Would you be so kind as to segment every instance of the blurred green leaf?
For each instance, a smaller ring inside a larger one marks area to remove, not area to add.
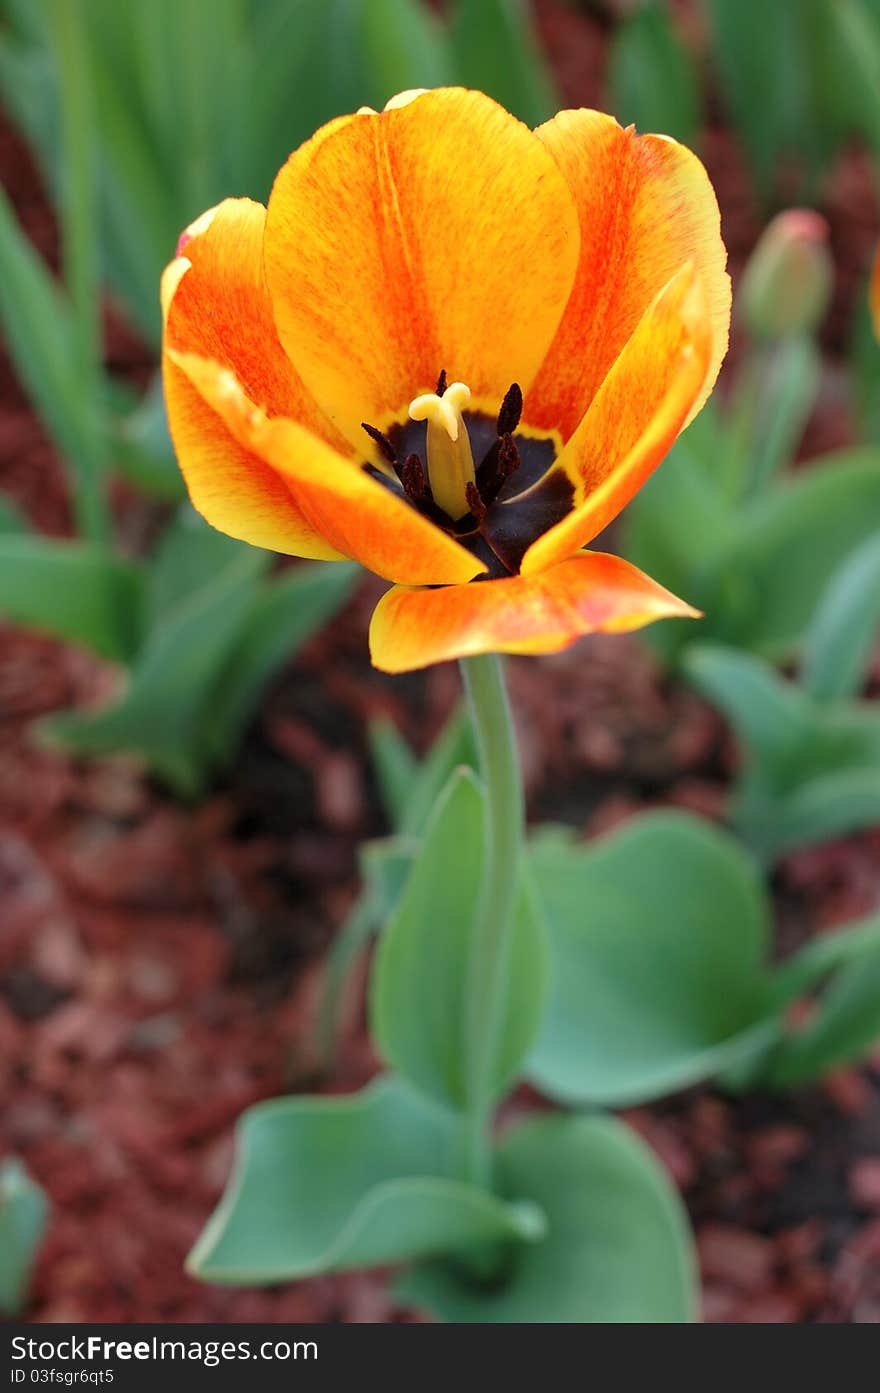
[[[769,911],[757,873],[732,839],[694,818],[677,812],[642,816],[607,837],[587,845],[560,838],[540,839],[530,852],[537,890],[549,926],[551,947],[551,990],[542,1028],[528,1065],[528,1075],[543,1092],[566,1104],[630,1105],[693,1083],[752,1053],[766,1031],[767,988],[764,967],[769,941]]]
[[[393,828],[399,828],[403,817],[413,782],[418,774],[419,762],[406,740],[391,719],[384,717],[370,723],[368,733],[371,761],[387,819]]]
[[[455,79],[459,84],[483,90],[528,124],[535,126],[550,118],[559,105],[549,70],[531,28],[529,8],[523,0],[455,0],[452,12],[451,36],[455,67]]]
[[[427,88],[446,85],[451,81],[452,71],[447,34],[434,15],[420,0],[371,0],[361,7],[360,22],[363,48],[372,94],[378,108],[399,91],[422,87]]]
[[[761,1079],[774,1087],[790,1087],[819,1077],[833,1069],[857,1059],[880,1037],[880,948],[839,969],[822,994],[814,1012],[803,1027],[786,1035],[783,1042],[772,1055]]]
[[[28,522],[15,500],[4,495],[0,495],[0,534],[23,533],[28,531]]]
[[[0,190],[0,316],[13,364],[24,386],[60,450],[78,477],[101,468],[101,455],[97,441],[98,422],[93,399],[83,392],[77,355],[75,327],[66,298],[20,228],[6,195]]]
[[[753,655],[714,645],[691,646],[684,657],[684,670],[691,681],[730,720],[742,748],[742,767],[736,782],[732,816],[738,831],[759,856],[768,861],[791,849],[875,823],[880,817],[880,715],[866,704],[840,702],[827,706],[819,703]]]
[[[25,1304],[33,1263],[45,1230],[48,1214],[48,1202],[42,1189],[28,1174],[23,1165],[14,1158],[7,1158],[0,1163],[0,1313],[9,1318],[17,1317]]]
[[[113,460],[122,475],[140,490],[162,501],[176,503],[185,499],[186,489],[169,434],[161,378],[157,374],[141,401],[118,419],[111,419]]]
[[[153,631],[134,663],[127,688],[117,702],[95,713],[73,712],[60,714],[42,722],[40,728],[47,737],[80,754],[90,755],[126,752],[140,757],[182,796],[196,796],[204,787],[210,765],[205,756],[203,741],[205,714],[213,700],[232,649],[256,595],[265,560],[262,553],[241,547],[239,557],[210,584],[196,591],[180,604],[176,614],[163,620]]]
[[[593,1323],[686,1322],[696,1319],[695,1264],[687,1221],[678,1196],[652,1152],[628,1128],[610,1118],[551,1115],[530,1120],[505,1132],[498,1149],[497,1170],[503,1193],[530,1197],[548,1215],[547,1239],[515,1250],[506,1279],[488,1287],[469,1285],[461,1270],[442,1262],[423,1263],[404,1273],[395,1285],[399,1297],[451,1322],[552,1323]]]
[[[857,695],[864,680],[876,632],[880,624],[880,534],[862,543],[833,575],[821,598],[805,638],[800,677],[801,684],[817,699],[830,700]]]
[[[455,771],[432,816],[423,842],[392,919],[381,938],[372,979],[371,1018],[373,1034],[385,1058],[409,1080],[433,1098],[453,1106],[465,1106],[467,1094],[467,1065],[464,1056],[465,1004],[475,922],[479,913],[483,874],[486,810],[483,789],[470,770]],[[515,1075],[538,1029],[546,991],[546,938],[527,883],[523,884],[518,898],[508,962],[503,1015],[495,1042],[491,1082],[495,1095],[500,1094]]]
[[[253,600],[243,622],[240,639],[233,647],[228,668],[205,714],[202,730],[203,745],[213,765],[223,764],[233,753],[273,673],[336,613],[347,600],[362,573],[354,564],[317,562],[313,565],[301,565],[261,587]]]
[[[8,532],[0,536],[0,612],[9,621],[86,647],[102,656],[119,661],[127,661],[136,650],[143,631],[145,611],[144,574],[135,562],[124,560],[91,543],[66,541]]]
[[[657,0],[648,0],[635,8],[616,28],[611,41],[608,74],[612,111],[623,125],[633,123],[640,132],[661,132],[693,147],[698,143],[701,120],[701,95],[699,78],[694,58],[680,37],[667,6]]]
[[[312,1274],[387,1263],[497,1240],[533,1241],[543,1234],[543,1220],[535,1205],[508,1203],[455,1179],[460,1123],[453,1114],[430,1103],[389,1076],[373,1083],[359,1095],[333,1098],[283,1098],[248,1109],[239,1123],[237,1163],[225,1194],[187,1261],[190,1271],[207,1281],[237,1285],[278,1282]]]

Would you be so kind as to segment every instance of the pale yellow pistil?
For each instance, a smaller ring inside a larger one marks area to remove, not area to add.
[[[470,390],[464,383],[456,382],[449,385],[441,395],[430,393],[418,396],[410,404],[408,409],[411,420],[427,420],[427,470],[434,501],[453,520],[463,516],[470,511],[466,490],[468,483],[475,483],[475,471],[467,429],[461,413],[470,400]]]

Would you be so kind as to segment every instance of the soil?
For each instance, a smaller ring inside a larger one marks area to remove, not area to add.
[[[25,1316],[32,1321],[384,1322],[422,1318],[393,1304],[381,1273],[348,1275],[253,1291],[204,1287],[184,1274],[183,1260],[222,1190],[232,1158],[234,1119],[252,1102],[305,1086],[309,1026],[324,952],[356,891],[357,842],[385,829],[363,739],[368,718],[388,714],[419,749],[427,748],[457,698],[457,672],[449,665],[398,680],[369,668],[364,635],[379,585],[368,578],[342,616],[279,674],[227,779],[198,807],[182,807],[125,761],[76,762],[39,746],[32,722],[50,710],[100,700],[114,679],[109,667],[45,637],[0,629],[0,1085],[3,1149],[20,1156],[51,1197],[52,1212]],[[812,1088],[735,1100],[704,1087],[622,1115],[656,1151],[684,1196],[696,1230],[707,1321],[876,1323],[880,1318],[880,1059],[879,1055]],[[533,820],[565,820],[595,837],[646,806],[677,805],[720,819],[735,755],[718,717],[692,693],[668,683],[638,639],[594,637],[551,659],[511,661],[511,683]],[[780,944],[785,947],[880,906],[880,832],[868,832],[789,857],[773,879]],[[853,438],[839,371],[848,311],[880,220],[864,157],[848,151],[832,174],[826,207],[839,256],[838,294],[826,337],[829,384],[809,433],[820,448]],[[14,495],[39,530],[63,536],[71,525],[60,464],[5,363],[0,368],[0,488]],[[548,0],[539,6],[541,31],[568,103],[600,105],[609,18]],[[761,225],[744,166],[721,123],[707,131],[704,152],[718,190],[735,274]],[[37,174],[16,136],[1,129],[3,179],[37,247],[54,261],[55,231]],[[377,1069],[358,998],[349,1005],[336,1070],[325,1092],[362,1086]],[[142,373],[146,359],[113,310],[107,310],[108,358],[129,376]],[[146,505],[120,493],[120,516]]]

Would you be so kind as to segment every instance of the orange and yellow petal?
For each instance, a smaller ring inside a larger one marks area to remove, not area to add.
[[[433,390],[440,369],[468,384],[475,398],[499,402],[512,381],[528,386],[551,344],[575,277],[580,239],[573,199],[554,159],[536,135],[481,92],[439,89],[418,94],[379,113],[364,112],[331,123],[293,154],[277,178],[269,202],[265,247],[266,273],[281,341],[316,401],[351,442],[361,441],[361,420],[383,427],[419,393]]]
[[[712,350],[711,326],[706,311],[702,284],[692,264],[683,268],[655,300],[610,371],[555,467],[565,470],[575,485],[574,510],[531,545],[522,562],[523,574],[534,574],[574,553],[594,538],[624,507],[666,455],[693,410],[703,386]]]
[[[248,199],[229,199],[202,215],[181,236],[177,256],[162,276],[162,298],[165,327],[163,347],[163,377],[169,426],[177,457],[194,506],[213,527],[247,542],[284,553],[319,559],[337,559],[341,553],[320,536],[298,505],[287,483],[233,434],[227,424],[174,359],[178,354],[214,362],[216,372],[228,372],[263,411],[292,413],[328,440],[340,440],[304,389],[277,339],[262,270],[262,242],[266,209]]]
[[[251,544],[285,554],[324,560],[341,559],[341,553],[324,539],[306,517],[284,478],[233,435],[222,416],[207,402],[184,371],[166,354],[163,361],[163,380],[166,403],[173,442],[194,508],[217,530]],[[216,367],[217,373],[228,370]]]
[[[571,190],[580,217],[580,259],[573,292],[551,349],[527,397],[525,417],[535,427],[559,429],[565,440],[571,435],[654,298],[686,262],[693,261],[704,288],[713,343],[703,385],[690,411],[693,416],[710,393],[727,347],[731,296],[717,202],[704,167],[690,150],[665,136],[636,134],[602,113],[588,110],[563,111],[535,132],[556,160]]]
[[[625,632],[666,617],[699,617],[699,613],[619,556],[586,552],[570,558],[536,576],[519,576],[468,585],[431,589],[392,588],[378,603],[369,631],[372,662],[381,670],[397,673],[424,667],[434,663],[486,653],[543,654],[565,649],[580,637],[593,632]]]
[[[178,255],[163,280],[163,297],[167,302],[164,342],[166,349],[197,355],[231,369],[247,396],[267,415],[286,415],[337,447],[345,448],[344,442],[317,407],[283,349],[277,334],[263,268],[263,245],[267,209],[250,199],[227,199],[195,221],[180,238]]]
[[[412,585],[465,583],[485,569],[480,561],[403,500],[299,424],[284,417],[267,417],[248,397],[230,370],[196,355],[169,353],[172,362],[216,415],[241,450],[264,471],[263,481],[277,491],[285,488],[313,532],[334,555],[349,556],[388,580]],[[234,523],[239,500],[231,500],[225,521]],[[200,506],[213,525],[239,536],[232,526],[218,523]],[[214,500],[215,517],[221,500]]]
[[[869,294],[869,301],[873,318],[876,335],[880,340],[880,247],[878,247],[874,261]]]

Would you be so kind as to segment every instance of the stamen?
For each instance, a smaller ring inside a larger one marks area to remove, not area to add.
[[[419,501],[425,498],[427,491],[427,482],[424,467],[418,455],[414,453],[407,456],[400,470],[400,478],[405,491],[413,501]]]
[[[470,390],[464,383],[451,383],[441,395],[428,393],[415,398],[409,405],[410,419],[427,421],[427,460],[428,476],[434,501],[453,521],[469,512],[466,491],[467,482],[475,482],[475,471],[468,434],[461,412],[470,400]]]
[[[445,369],[442,369],[439,375],[436,388],[436,395],[443,397],[447,387],[447,374]]]
[[[512,435],[516,430],[520,420],[523,403],[523,396],[519,383],[513,382],[509,388],[503,400],[497,419],[497,433],[500,437]]]
[[[499,445],[497,461],[499,474],[502,480],[505,480],[519,468],[521,462],[517,445],[510,434],[504,434],[501,438]]]
[[[468,506],[471,513],[480,524],[485,518],[488,511],[475,482],[468,482],[465,490]]]
[[[384,433],[377,428],[365,422],[361,422],[361,426],[377,446],[382,454],[388,462],[394,465],[397,459],[397,454],[392,443]]]

